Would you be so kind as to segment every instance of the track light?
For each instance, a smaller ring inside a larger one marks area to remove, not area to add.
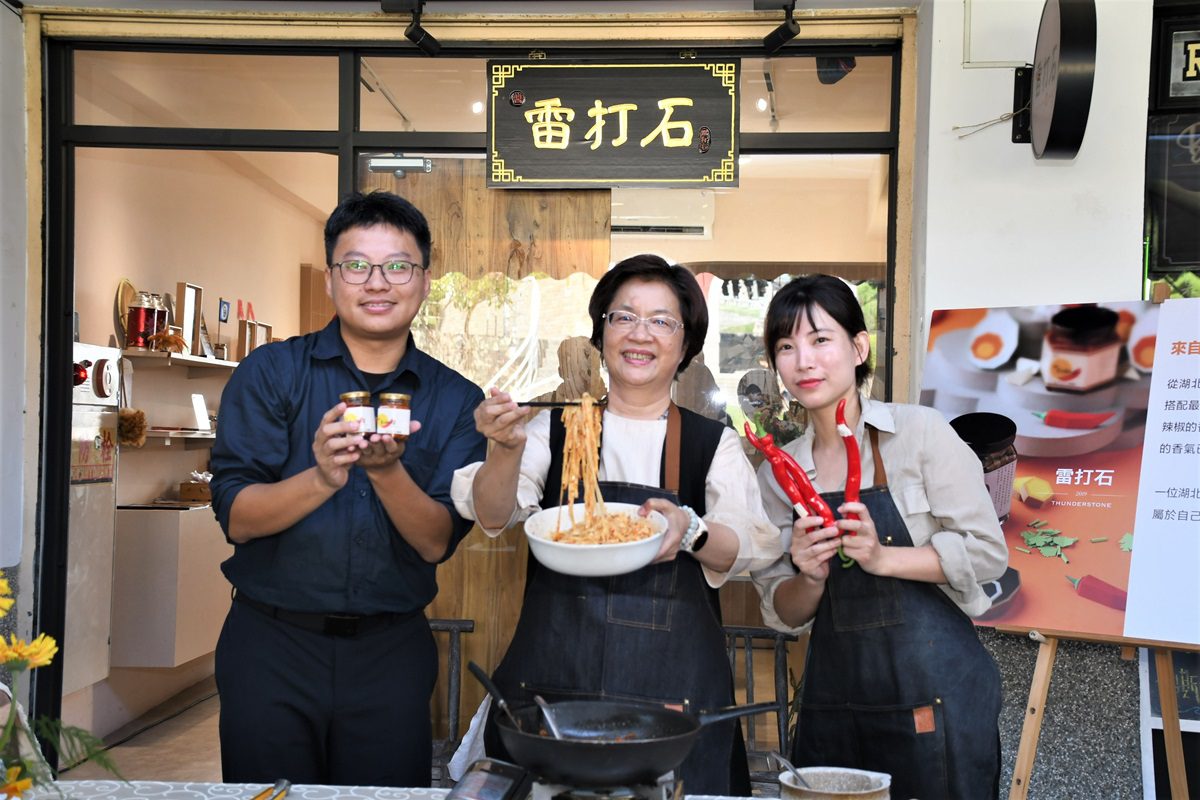
[[[768,55],[775,53],[786,43],[797,36],[800,31],[800,26],[794,19],[795,0],[790,0],[790,2],[782,7],[786,14],[785,20],[775,29],[763,38],[763,47]]]
[[[405,36],[427,55],[431,56],[437,56],[441,49],[441,45],[436,38],[421,26],[421,13],[423,2],[419,2],[412,13],[412,20],[405,31]]]

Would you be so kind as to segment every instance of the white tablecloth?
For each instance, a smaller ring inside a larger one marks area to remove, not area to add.
[[[112,780],[94,780],[78,781],[65,780],[57,782],[57,787],[64,797],[80,800],[137,800],[141,798],[153,798],[163,800],[248,800],[269,786],[266,784],[229,784],[219,783],[135,781],[128,783]],[[447,793],[447,789],[419,788],[356,787],[312,785],[293,785],[287,795],[287,800],[340,800],[344,798],[358,798],[362,800],[442,800]],[[31,795],[38,800],[56,800],[60,797],[53,787],[43,787]]]

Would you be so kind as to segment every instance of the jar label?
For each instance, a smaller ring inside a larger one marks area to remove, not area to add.
[[[410,433],[410,409],[384,406],[379,409],[377,415],[377,432],[381,434],[388,434],[406,436]]]
[[[984,480],[990,494],[993,506],[999,519],[1004,520],[1010,515],[1013,489],[1017,463],[1015,459],[989,472],[984,472]]]
[[[342,421],[355,421],[359,422],[358,432],[361,434],[372,433],[376,431],[376,417],[374,408],[370,406],[351,406],[346,409],[342,416]]]
[[[1106,383],[1116,378],[1120,343],[1116,342],[1099,350],[1089,351],[1056,349],[1047,342],[1043,350],[1041,362],[1041,374],[1046,387],[1084,391]]]

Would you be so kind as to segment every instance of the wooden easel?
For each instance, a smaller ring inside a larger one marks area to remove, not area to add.
[[[1035,631],[997,626],[996,630],[1006,633],[1025,634],[1039,643],[1039,648],[1028,700],[1009,796],[1010,800],[1024,800],[1028,797],[1030,776],[1032,772],[1059,638],[1057,635],[1047,636]],[[1122,640],[1104,642],[1122,646],[1122,657],[1131,658],[1125,651],[1132,653],[1134,646],[1148,646],[1153,650],[1157,675],[1163,731],[1172,800],[1189,800],[1186,766],[1184,759],[1172,651],[1159,643]]]

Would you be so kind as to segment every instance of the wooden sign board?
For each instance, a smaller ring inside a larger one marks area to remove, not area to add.
[[[704,187],[734,187],[738,186],[739,59],[653,63],[522,63],[495,60],[488,63],[489,87],[487,186],[494,188]]]

